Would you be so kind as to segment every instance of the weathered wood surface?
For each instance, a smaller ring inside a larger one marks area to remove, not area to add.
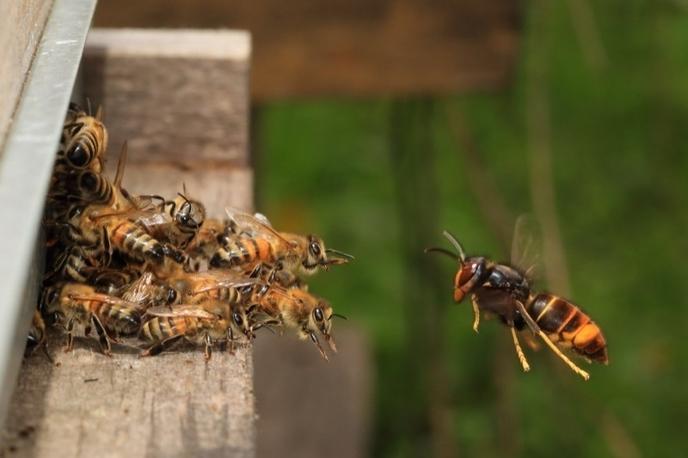
[[[314,0],[231,2],[223,0],[205,0],[202,4],[193,0],[121,0],[117,2],[103,2],[96,12],[95,23],[100,26],[173,27],[228,27],[249,30],[254,38],[255,48],[252,78],[252,95],[259,100],[316,96],[369,96],[415,94],[439,94],[500,87],[508,82],[514,68],[518,52],[522,2],[515,0],[456,0],[440,2],[417,0],[358,0],[336,1]]]
[[[142,30],[126,29],[122,30],[94,29],[89,36],[84,58],[83,96],[104,107],[106,125],[118,126],[110,130],[110,153],[117,152],[125,140],[129,141],[130,161],[138,162],[184,163],[188,168],[199,167],[208,168],[204,162],[231,161],[241,165],[246,165],[248,102],[248,76],[250,41],[248,34],[236,31]]]
[[[0,453],[10,457],[121,457],[253,456],[254,438],[254,408],[251,351],[243,349],[232,355],[215,351],[209,363],[205,363],[202,353],[194,348],[153,358],[139,358],[134,350],[120,349],[111,359],[100,354],[95,340],[79,339],[72,353],[63,353],[64,336],[58,335],[50,339],[50,350],[56,364],[51,364],[42,353],[37,352],[26,359],[20,373],[19,390],[14,399]]]
[[[249,457],[254,455],[255,435],[252,353],[250,348],[239,349],[235,355],[216,350],[207,365],[200,350],[193,348],[142,360],[132,350],[117,352],[111,359],[99,354],[94,340],[80,338],[73,353],[66,354],[61,351],[63,335],[51,338],[52,365],[40,352],[27,358],[23,365],[2,444],[8,456],[38,457],[123,456],[230,456]],[[190,104],[188,98],[171,96],[149,87],[154,81],[127,69],[129,61],[119,44],[127,41],[111,35],[112,39],[99,42],[101,62],[85,57],[82,69],[85,81],[95,82],[90,75],[98,65],[107,70],[101,74],[106,79],[98,98],[91,96],[93,103],[103,104],[108,114],[106,124],[115,137],[122,134],[129,139],[131,153],[125,176],[125,184],[130,193],[154,192],[172,196],[186,183],[192,195],[203,200],[214,215],[219,216],[225,205],[248,209],[252,207],[251,172],[247,165],[247,118],[225,107],[247,107],[248,63],[241,64],[244,73],[236,72],[233,65],[211,75],[224,81],[223,85],[209,84],[204,86],[212,95],[203,94],[203,104]],[[192,73],[206,71],[205,58],[154,58],[156,62],[159,88],[173,88],[168,79],[177,81],[177,92],[186,93],[185,84],[200,84],[204,79]],[[223,136],[219,130],[208,142],[178,125],[195,116],[205,117],[212,112],[217,126],[224,126]],[[168,49],[184,49],[191,57],[194,46],[202,47],[203,41],[186,33],[177,37],[166,34],[165,44],[158,44],[160,54],[175,54]],[[212,163],[195,162],[199,142],[215,155]],[[247,36],[229,33],[224,35],[228,48],[235,46],[234,37],[246,45]],[[135,53],[131,60],[132,68],[143,69],[145,57]],[[119,148],[112,144],[108,169],[114,168]],[[148,161],[145,154],[148,147],[155,149],[156,161]],[[109,72],[110,55],[120,70]],[[155,143],[141,137],[159,135]],[[225,58],[212,56],[206,58],[214,62]],[[176,80],[179,74],[188,76],[189,80]],[[127,84],[113,80],[128,79]],[[88,97],[88,84],[83,94]]]
[[[293,335],[280,336],[262,332],[254,345],[255,385],[258,417],[257,424],[257,458],[267,458],[285,456],[305,458],[336,457],[356,458],[368,456],[372,416],[374,373],[370,343],[362,329],[338,320],[333,330],[339,352],[330,356],[329,362],[324,361],[310,341],[300,341]]]
[[[52,0],[24,0],[20,1],[0,1],[0,8],[0,152],[1,150],[29,68],[42,34],[48,14],[52,5]]]

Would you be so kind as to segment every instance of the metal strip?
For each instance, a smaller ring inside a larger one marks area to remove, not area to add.
[[[0,200],[2,207],[0,222],[0,388],[0,424],[4,424],[9,402],[17,379],[32,313],[36,303],[41,270],[35,255],[45,200],[64,117],[70,98],[95,6],[97,0],[56,0],[50,13],[43,36],[29,73],[22,97],[6,142],[0,165]]]

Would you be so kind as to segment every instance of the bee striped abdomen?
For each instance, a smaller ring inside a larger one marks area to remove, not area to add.
[[[141,320],[139,312],[131,307],[116,304],[102,303],[98,312],[98,314],[106,324],[107,327],[122,334],[133,334],[139,331]]]
[[[599,327],[588,316],[572,303],[562,298],[549,294],[539,294],[533,301],[530,309],[530,313],[542,330],[548,334],[551,340],[558,342],[561,346],[570,346],[574,350],[587,358],[604,364],[608,362],[607,348],[605,339]]]
[[[133,223],[127,221],[118,225],[112,232],[111,239],[113,246],[119,249],[123,252],[137,258],[148,258],[157,263],[163,262],[164,252],[162,245],[138,226]]]
[[[143,324],[141,334],[146,340],[153,341],[160,341],[175,335],[183,334],[186,328],[183,317],[154,317]]]
[[[113,188],[110,182],[104,177],[89,170],[86,170],[78,174],[77,179],[77,186],[83,198],[87,198],[94,203],[107,204],[113,202]]]
[[[140,334],[148,341],[161,341],[174,336],[182,335],[187,336],[191,335],[197,330],[198,324],[196,320],[185,317],[155,317],[144,323]]]

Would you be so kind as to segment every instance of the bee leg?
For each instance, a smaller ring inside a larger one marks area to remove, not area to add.
[[[211,359],[212,353],[212,341],[209,334],[205,334],[205,346],[204,355],[206,363]]]
[[[518,358],[522,366],[524,372],[528,372],[530,369],[530,367],[520,345],[515,327],[513,327],[513,323],[509,325],[510,328],[514,344]]]
[[[477,333],[478,333],[478,328],[480,321],[480,313],[478,304],[476,298],[475,294],[471,295],[471,300],[474,316],[473,326],[473,330]]]
[[[94,314],[90,317],[99,337],[99,341],[101,348],[102,352],[107,356],[112,357],[110,338],[109,338],[105,329],[99,318]]]
[[[230,326],[227,331],[227,340],[229,348],[229,353],[234,356],[235,350],[235,342],[232,328]]]
[[[322,357],[327,361],[329,361],[329,359],[327,355],[320,344],[319,339],[318,341],[317,337],[314,332],[310,332],[309,334],[310,338],[316,346],[318,349]]]
[[[140,357],[154,356],[159,354],[163,351],[168,349],[175,343],[184,337],[181,333],[167,338],[157,342],[150,347],[146,349],[139,354]]]
[[[73,349],[73,320],[70,320],[67,325],[67,344],[64,350],[64,352],[71,352]]]
[[[524,306],[520,301],[516,300],[515,302],[521,314],[531,331],[539,336],[550,348],[555,354],[559,357],[576,373],[581,376],[584,380],[588,380],[590,376],[588,373],[580,368],[574,363],[564,354],[561,351],[540,328],[528,313]]]

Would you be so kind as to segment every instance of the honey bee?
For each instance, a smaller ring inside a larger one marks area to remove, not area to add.
[[[103,158],[107,148],[108,138],[107,130],[102,122],[102,110],[99,108],[94,118],[74,104],[70,104],[65,122],[58,152],[58,164],[63,163],[72,169],[79,170],[88,169],[95,173],[101,173],[103,168]]]
[[[345,264],[354,258],[350,255],[331,249],[326,249],[323,240],[313,235],[303,236],[279,232],[272,228],[268,220],[263,215],[253,216],[236,210],[228,209],[230,234],[225,233],[222,239],[222,245],[213,256],[210,261],[210,265],[214,267],[234,267],[241,266],[250,269],[260,263],[277,265],[288,271],[311,275],[319,269],[327,269],[330,265]]]
[[[288,328],[296,330],[300,339],[310,339],[315,345],[324,359],[328,361],[328,356],[319,342],[318,335],[323,337],[332,351],[337,352],[335,341],[331,333],[332,317],[346,318],[341,315],[334,313],[330,304],[322,298],[317,297],[303,289],[295,287],[286,289],[272,284],[269,288],[257,288],[251,301],[256,305],[256,309],[248,309],[259,327],[266,323],[255,319],[261,315],[266,315],[270,323],[275,322]]]
[[[136,217],[136,222],[146,228],[147,232],[159,240],[168,242],[180,248],[184,249],[196,235],[205,221],[205,208],[201,202],[187,198],[185,194],[179,193],[174,200],[168,201],[159,196],[142,196],[142,198],[154,198],[163,201],[154,211],[149,209],[139,212],[140,216]]]
[[[73,347],[73,335],[76,326],[84,327],[84,334],[89,336],[92,324],[98,335],[101,348],[104,354],[111,356],[111,341],[117,341],[116,337],[109,334],[110,331],[120,335],[128,335],[137,333],[141,324],[141,316],[136,304],[131,303],[119,298],[97,292],[92,286],[78,283],[63,283],[65,284],[44,288],[41,305],[48,315],[52,316],[54,321],[67,331],[67,343],[65,351],[71,351]]]
[[[146,311],[146,315],[150,317],[141,327],[140,337],[153,344],[147,348],[139,355],[144,356],[154,356],[168,349],[181,340],[185,340],[199,346],[204,345],[204,354],[206,361],[210,360],[212,353],[212,345],[217,342],[228,342],[231,346],[234,342],[233,329],[233,320],[228,316],[229,308],[227,304],[216,302],[210,302],[205,304],[195,305],[183,305],[154,307]]]
[[[588,360],[608,364],[606,341],[599,327],[578,306],[567,300],[552,294],[542,293],[532,293],[532,287],[528,279],[528,269],[523,271],[515,267],[493,262],[483,257],[467,257],[461,245],[453,235],[445,230],[444,234],[457,251],[457,255],[442,249],[430,249],[425,251],[441,251],[458,258],[459,266],[454,281],[454,300],[461,303],[465,296],[470,295],[474,313],[474,331],[478,329],[480,311],[488,312],[499,317],[504,324],[510,328],[517,355],[524,371],[529,371],[530,367],[518,341],[517,332],[526,328],[543,340],[554,353],[558,356],[576,373],[588,381],[590,375],[570,360],[559,348],[571,349]],[[516,235],[520,231],[517,223]]]

